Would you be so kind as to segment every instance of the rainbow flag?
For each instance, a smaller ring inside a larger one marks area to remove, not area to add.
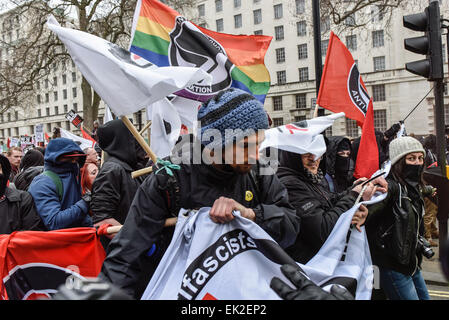
[[[198,26],[184,18],[175,10],[156,0],[139,0],[135,11],[130,49],[129,51],[159,66],[190,66],[202,68],[211,74],[213,78],[212,86],[193,85],[175,94],[194,100],[205,101],[220,91],[232,87],[240,88],[250,93],[263,103],[270,86],[270,75],[264,64],[264,58],[272,38],[271,36],[255,35],[234,35],[215,32]]]

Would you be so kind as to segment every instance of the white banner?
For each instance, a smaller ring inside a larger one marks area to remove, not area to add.
[[[35,126],[35,136],[36,142],[44,142],[44,137],[43,124],[38,124],[36,125]]]
[[[61,39],[78,68],[93,88],[117,116],[128,115],[138,111],[171,94],[202,80],[206,85],[211,83],[211,76],[199,68],[187,67],[157,67],[142,58],[137,62],[132,59],[130,52],[108,41],[82,31],[61,27],[54,17],[50,16],[46,24]]]
[[[89,147],[93,147],[94,143],[91,140],[85,139],[70,132],[61,128],[60,129],[61,137],[70,139],[76,142],[77,142],[81,143],[79,145],[82,150]]]

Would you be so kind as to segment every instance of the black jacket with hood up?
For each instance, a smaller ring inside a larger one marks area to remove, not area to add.
[[[308,262],[320,249],[328,237],[341,214],[342,214],[352,207],[357,199],[358,193],[353,191],[345,192],[339,194],[330,192],[320,183],[314,183],[309,179],[305,173],[300,154],[293,153],[285,151],[280,151],[280,166],[278,169],[277,174],[280,180],[288,190],[288,197],[291,204],[295,207],[297,216],[301,219],[301,230],[294,244],[285,250],[294,260],[304,264]],[[323,171],[325,167],[324,160],[321,160],[320,167]]]
[[[98,174],[94,181],[92,189],[92,198],[90,206],[93,216],[93,222],[96,223],[109,218],[113,218],[122,224],[124,223],[130,206],[134,196],[140,184],[140,179],[132,179],[131,172],[142,168],[141,162],[145,160],[145,153],[137,141],[125,125],[121,120],[113,120],[101,126],[98,130],[98,142],[101,149],[107,152],[108,158],[100,169]]]
[[[117,285],[135,298],[139,298],[143,291],[173,236],[174,227],[164,227],[165,220],[171,216],[170,209],[174,202],[174,197],[166,196],[170,191],[168,185],[169,176],[163,168],[160,172],[155,165],[152,175],[147,177],[138,190],[132,204],[124,225],[119,233],[114,238],[109,245],[100,277]],[[213,165],[199,164],[181,164],[179,170],[172,169],[179,188],[179,195],[178,206],[187,209],[198,209],[202,207],[212,207],[216,199],[223,197],[231,198],[249,208],[253,209],[256,215],[256,223],[260,226],[284,248],[293,244],[299,231],[299,221],[288,201],[287,191],[279,181],[276,175],[264,175],[253,178],[250,174],[238,174],[231,170],[218,170]],[[150,257],[146,255],[154,243],[158,249],[157,253]],[[251,191],[254,196],[248,202],[245,196],[247,191]]]

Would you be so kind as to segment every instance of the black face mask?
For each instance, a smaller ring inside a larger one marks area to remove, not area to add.
[[[417,165],[405,164],[403,170],[403,175],[406,182],[413,186],[417,186],[421,180],[421,178],[424,167],[423,165]]]
[[[3,173],[1,174],[0,175],[0,197],[4,195],[8,180],[8,176],[7,178]]]
[[[335,173],[338,175],[346,175],[349,169],[350,157],[344,157],[337,155],[336,154],[335,165]]]

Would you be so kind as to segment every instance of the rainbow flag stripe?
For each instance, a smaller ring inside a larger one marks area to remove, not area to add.
[[[225,50],[229,60],[234,64],[231,73],[232,82],[231,86],[244,90],[252,94],[263,103],[266,95],[270,87],[270,76],[268,71],[264,64],[264,58],[272,37],[259,35],[234,35],[215,32],[201,27],[197,26],[200,31],[216,40]],[[131,43],[130,51],[161,67],[170,65],[168,55],[170,40],[169,34],[175,26],[175,18],[181,15],[176,11],[162,3],[155,0],[140,0],[140,12],[135,14],[135,26],[133,32],[133,37]]]

